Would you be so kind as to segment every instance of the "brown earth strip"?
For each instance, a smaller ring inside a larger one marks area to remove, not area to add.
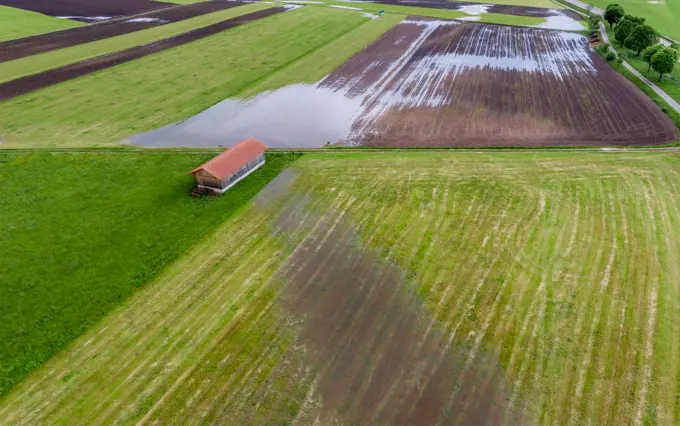
[[[382,4],[408,6],[429,8],[453,10],[459,10],[462,6],[482,5],[487,6],[486,12],[491,13],[504,14],[520,16],[526,16],[546,18],[560,13],[578,21],[582,19],[581,15],[569,10],[562,10],[523,6],[503,5],[483,3],[434,0],[378,0],[373,2]]]
[[[94,1],[90,0],[0,0],[1,5],[37,12],[52,16],[75,16],[88,17],[105,16],[109,17],[130,15],[152,10],[175,6],[175,4],[148,0],[98,0]]]
[[[288,10],[284,5],[259,11],[223,21],[219,23],[187,32],[183,34],[144,45],[135,47],[111,54],[91,59],[0,84],[0,101],[5,100],[82,76],[114,66],[174,47],[189,43],[256,20],[284,12]]]
[[[56,32],[43,34],[0,43],[0,63],[42,53],[108,38],[187,19],[245,4],[243,2],[231,0],[227,1],[214,0],[210,1],[173,7],[136,16],[131,16],[121,19],[109,20],[86,26],[78,27]]]

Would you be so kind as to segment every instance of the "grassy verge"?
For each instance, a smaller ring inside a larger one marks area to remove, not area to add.
[[[572,4],[559,0],[553,0],[553,4],[557,6],[563,6],[564,8],[568,8],[573,9],[584,14],[588,16],[595,16],[593,13],[587,10]]]
[[[4,138],[3,147],[72,146],[115,144],[127,135],[154,128],[189,117],[222,100],[238,93],[255,83],[360,26],[370,19],[355,12],[321,8],[305,8],[259,20],[201,40],[0,103],[0,136]]]
[[[155,275],[190,246],[208,234],[219,224],[237,212],[270,180],[297,157],[293,154],[267,156],[267,164],[220,198],[193,199],[189,195],[194,183],[188,171],[210,158],[211,154],[139,154],[122,152],[118,153],[85,154],[0,154],[0,234],[4,237],[0,249],[0,270],[2,274],[0,294],[0,394],[5,393],[10,387],[93,324]]]
[[[61,30],[83,25],[82,23],[65,19],[61,19],[55,18],[34,12],[5,6],[0,6],[0,42],[15,39],[26,37],[33,35]]]
[[[184,33],[191,30],[207,26],[245,14],[276,6],[272,4],[254,3],[196,17],[182,21],[93,42],[54,51],[31,56],[0,64],[0,82],[3,82],[30,75],[115,52],[156,41]]]
[[[646,18],[647,23],[653,26],[660,33],[671,37],[675,39],[680,39],[680,28],[677,24],[680,17],[680,3],[675,1],[660,1],[656,2],[632,0],[622,0],[616,2],[624,7],[626,13]],[[609,0],[588,0],[588,2],[604,10],[608,4],[613,2]]]
[[[289,186],[278,185],[278,197],[265,206],[252,204],[182,256],[132,297],[14,389],[0,404],[0,424],[55,424],[88,422],[102,424],[297,424],[420,424],[426,414],[433,424],[445,424],[451,395],[462,399],[453,416],[463,424],[483,424],[491,412],[496,423],[537,424],[627,424],[638,416],[641,424],[679,424],[680,408],[675,405],[680,377],[677,353],[680,349],[680,212],[677,208],[680,153],[416,153],[307,154],[291,166],[297,177]],[[375,394],[381,395],[380,422],[358,421],[376,413]],[[484,380],[487,367],[494,373],[493,380]],[[479,405],[486,403],[493,406],[480,414]],[[424,382],[434,390],[422,392]]]

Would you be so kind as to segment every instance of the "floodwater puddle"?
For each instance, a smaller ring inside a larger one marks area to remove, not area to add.
[[[139,17],[141,18],[134,18],[124,21],[126,23],[167,23],[171,21],[169,21],[157,18]]]
[[[355,7],[346,6],[338,5],[330,5],[329,7],[340,9],[353,10],[362,11],[363,9]]]
[[[537,28],[550,29],[568,31],[578,31],[585,30],[585,27],[578,21],[570,17],[560,13],[553,16],[546,17],[544,22],[534,27]]]
[[[65,19],[74,20],[87,23],[99,22],[102,21],[111,19],[114,17],[106,16],[58,16],[55,18],[61,19]]]
[[[353,120],[360,110],[360,99],[347,97],[340,91],[309,85],[295,84],[270,92],[266,92],[248,100],[227,99],[184,121],[131,137],[132,142],[139,145],[154,147],[195,146],[205,147],[230,146],[250,136],[265,141],[269,147],[284,148],[318,147],[328,142],[334,142],[347,136],[350,132]]]
[[[471,15],[480,15],[483,13],[487,13],[487,11],[490,6],[491,5],[481,4],[474,4],[472,5],[468,5],[460,6],[457,10],[464,13]]]

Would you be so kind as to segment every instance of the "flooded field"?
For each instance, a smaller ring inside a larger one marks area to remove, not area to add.
[[[306,153],[239,212],[230,218],[68,347],[14,388],[0,403],[0,424],[253,425],[679,425],[677,398],[680,387],[680,264],[679,153],[515,152],[444,152]]]
[[[314,86],[294,85],[247,100],[227,100],[184,122],[133,137],[131,142],[147,146],[229,146],[249,136],[257,137],[272,147],[318,147],[326,144],[396,146],[635,145],[667,143],[678,138],[676,127],[647,96],[614,70],[591,49],[583,36],[568,32],[416,18],[410,18],[396,26]]]

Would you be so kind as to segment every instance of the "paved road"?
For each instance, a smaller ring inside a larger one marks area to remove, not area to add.
[[[680,113],[680,104],[677,102],[670,96],[656,85],[640,73],[627,62],[625,60],[621,62],[625,68],[649,86],[656,93],[668,103],[670,107],[674,109],[676,112]],[[603,41],[608,44],[611,52],[618,56],[618,54],[612,46],[608,37],[604,23],[600,22],[600,30]]]

